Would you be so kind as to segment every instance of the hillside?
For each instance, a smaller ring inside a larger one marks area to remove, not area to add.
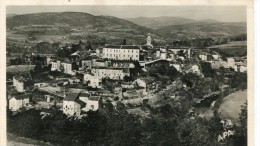
[[[11,40],[21,41],[25,41],[28,36],[36,35],[37,41],[59,42],[62,41],[72,42],[80,39],[84,41],[85,40],[96,38],[97,39],[104,39],[110,41],[121,42],[123,38],[127,38],[128,42],[132,42],[139,43],[142,39],[142,43],[145,40],[147,33],[151,33],[154,38],[160,38],[155,31],[149,28],[144,27],[125,20],[114,17],[108,16],[95,16],[87,13],[73,12],[63,12],[61,13],[41,13],[20,15],[16,15],[11,17],[7,17],[7,38]]]
[[[195,22],[195,20],[183,18],[177,17],[169,17],[166,16],[162,17],[157,17],[153,18],[145,17],[129,18],[127,18],[125,19],[141,26],[143,26],[148,27],[153,29],[157,29],[167,26],[174,25],[178,25],[182,24],[191,23]]]
[[[180,38],[182,37],[191,38],[220,37],[233,36],[241,34],[246,34],[246,23],[243,22],[225,23],[224,22],[218,23],[198,22],[200,23],[195,22],[197,23],[191,23],[179,25],[174,25],[168,26],[158,29],[157,28],[157,32],[167,37],[172,38]]]

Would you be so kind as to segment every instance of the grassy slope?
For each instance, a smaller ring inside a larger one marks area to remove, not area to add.
[[[229,54],[230,55],[241,56],[246,55],[247,51],[247,46],[246,41],[238,41],[234,42],[230,42],[226,44],[212,46],[207,48],[220,52],[221,53]]]
[[[85,13],[73,12],[64,12],[62,13],[38,13],[34,14],[18,15],[11,17],[7,17],[7,25],[8,33],[7,38],[17,40],[26,39],[26,38],[30,32],[37,32],[37,37],[39,40],[54,41],[63,41],[70,42],[73,40],[90,39],[86,37],[93,36],[100,38],[104,37],[108,40],[112,39],[117,40],[122,40],[123,38],[127,38],[132,41],[145,40],[147,33],[151,33],[154,38],[160,38],[153,29],[147,28],[119,18],[108,16],[96,16],[89,14]],[[62,38],[58,37],[62,35]]]
[[[247,98],[247,90],[243,90],[245,91],[238,91],[229,95],[230,96],[225,97],[223,102],[220,107],[219,111],[223,116],[224,119],[230,119],[234,121],[237,121],[239,117],[239,113],[241,112],[241,106],[246,102]]]
[[[165,35],[169,37],[173,37],[178,34],[184,35],[188,38],[199,37],[218,37],[236,35],[241,34],[245,34],[246,32],[246,23],[242,22],[232,23],[226,23],[202,22],[194,22],[196,23],[191,23],[180,25],[173,25],[164,27],[156,30],[159,33]]]

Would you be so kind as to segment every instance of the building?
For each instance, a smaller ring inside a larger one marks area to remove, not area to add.
[[[11,94],[11,98],[9,100],[9,109],[12,111],[16,111],[20,109],[21,108],[29,106],[29,96],[31,95],[25,94],[21,95],[16,95],[12,96]]]
[[[235,59],[231,57],[232,58],[227,58],[227,62],[229,67],[234,67],[235,65]]]
[[[207,53],[205,52],[201,52],[199,55],[199,57],[201,60],[206,61],[207,59]]]
[[[147,42],[146,46],[147,45],[149,47],[153,48],[152,41],[150,34],[151,33],[148,33]]]
[[[93,66],[98,67],[107,67],[108,65],[108,61],[104,60],[95,60],[97,61],[93,62]]]
[[[80,94],[78,93],[70,93],[64,98],[63,103],[63,113],[69,116],[73,116],[74,115],[79,116],[81,113],[81,109],[85,107],[86,103],[80,100],[79,97]]]
[[[170,64],[170,66],[173,66],[176,70],[180,72],[181,70],[181,65],[179,64]]]
[[[169,48],[166,50],[170,51],[174,54],[178,56],[182,56],[186,58],[190,58],[191,56],[191,49],[187,47],[168,47],[170,46],[166,47]]]
[[[91,111],[89,110],[93,111],[96,111],[102,107],[102,100],[101,96],[97,95],[90,95],[88,99],[87,104],[85,110],[87,111]]]
[[[26,77],[20,76],[13,76],[13,85],[16,90],[16,91],[20,92],[24,92],[25,90],[25,83],[26,83],[28,79],[24,78]]]
[[[214,53],[213,51],[212,56],[214,60],[219,60],[220,57],[219,56],[215,51]]]
[[[94,76],[99,78],[102,79],[100,78],[105,78],[107,77],[111,79],[115,79],[124,80],[122,79],[126,76],[130,76],[130,72],[129,68],[123,68],[107,67],[93,67],[91,71],[91,72]]]
[[[49,83],[47,82],[35,82],[34,85],[34,87],[39,88],[44,87],[49,85]]]
[[[52,66],[51,67],[51,71],[60,71],[61,61],[57,60],[52,60],[54,61],[51,61]]]
[[[145,77],[147,78],[140,78],[134,81],[133,84],[135,87],[139,87],[143,88],[143,94],[146,95],[147,95],[147,93],[155,89],[156,89],[156,82],[155,78],[149,77]]]
[[[93,88],[101,88],[102,87],[101,82],[102,84],[101,78],[98,77],[91,74],[84,74],[84,81],[85,81],[89,84],[87,85]]]
[[[76,75],[76,66],[77,68],[76,62],[67,61],[63,61],[61,64],[61,69],[62,67],[61,71],[62,69],[64,73],[67,74],[72,75]]]
[[[117,60],[135,60],[139,61],[140,53],[141,46],[133,45],[106,45],[103,49],[103,58],[105,58]]]

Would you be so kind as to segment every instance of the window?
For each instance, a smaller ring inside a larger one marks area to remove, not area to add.
[[[94,105],[91,105],[91,109],[94,109]]]

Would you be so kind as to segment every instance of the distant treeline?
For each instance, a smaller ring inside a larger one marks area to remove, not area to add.
[[[186,39],[173,41],[172,44],[173,46],[180,47],[184,46],[186,47],[188,46],[198,48],[205,48],[214,45],[218,45],[225,44],[231,41],[246,41],[247,39],[247,35],[245,34],[241,34],[243,35],[229,37],[221,38],[202,38]]]

